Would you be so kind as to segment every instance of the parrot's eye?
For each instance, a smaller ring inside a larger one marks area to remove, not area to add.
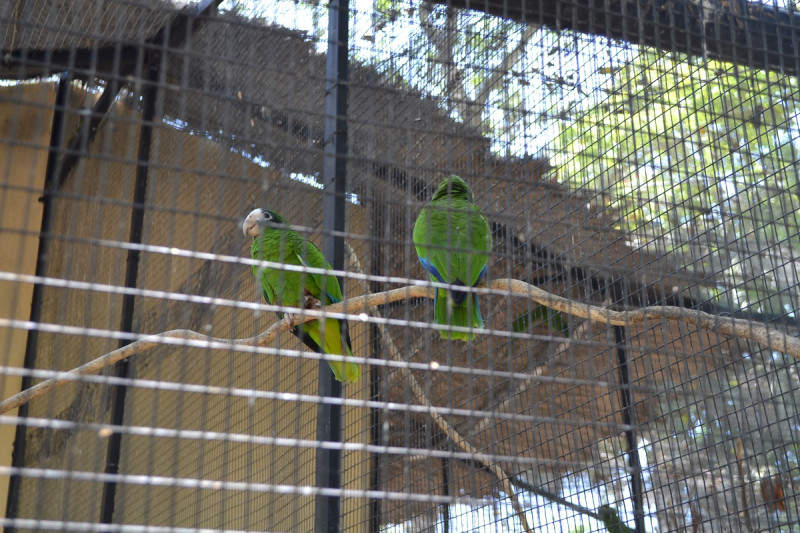
[[[267,221],[271,221],[273,218],[271,214],[267,211],[263,211],[262,213],[263,219]]]

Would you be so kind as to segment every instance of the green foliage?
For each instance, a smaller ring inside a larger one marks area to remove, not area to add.
[[[757,258],[758,266],[746,260],[771,247],[797,248],[800,244],[796,209],[800,187],[798,180],[798,83],[796,79],[711,61],[678,57],[649,50],[630,51],[619,66],[596,73],[608,77],[588,104],[576,112],[574,120],[561,122],[556,158],[561,179],[568,185],[597,191],[609,210],[618,216],[618,228],[632,233],[635,244],[705,258],[702,265],[711,272],[726,268],[713,295],[730,308],[747,307],[750,302],[760,301],[760,312],[785,313],[788,298],[775,297],[784,285],[793,285],[791,279],[765,279],[764,258]],[[762,278],[761,285],[749,281],[757,275]],[[736,291],[718,290],[727,286],[737,286]]]
[[[375,7],[376,15],[383,17],[389,22],[394,22],[401,14],[403,10],[403,3],[396,0],[376,0]]]
[[[710,273],[706,295],[723,308],[777,314],[794,312],[795,286],[792,250],[800,246],[800,222],[795,210],[800,203],[800,141],[800,91],[798,79],[723,63],[629,46],[597,37],[541,29],[517,63],[503,64],[527,27],[481,13],[434,6],[428,11],[392,0],[375,0],[373,50],[394,50],[393,56],[379,65],[387,75],[438,99],[455,120],[469,120],[461,101],[473,102],[480,115],[482,131],[493,140],[493,150],[506,156],[520,156],[538,143],[546,149],[564,185],[596,193],[594,199],[616,218],[615,228],[630,234],[630,245],[659,253],[670,252],[687,267]],[[484,85],[503,67],[505,73],[485,102],[477,100]],[[356,53],[361,60],[375,62],[372,55]]]

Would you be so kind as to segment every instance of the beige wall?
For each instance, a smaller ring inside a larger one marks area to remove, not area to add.
[[[288,180],[278,172],[256,165],[204,138],[162,126],[155,129],[148,187],[144,243],[246,257],[248,245],[236,221],[254,206],[268,203],[299,224],[314,226],[320,217],[307,207],[321,200],[319,190]],[[54,237],[47,276],[123,286],[126,253],[99,240],[127,241],[138,138],[138,114],[114,105],[85,158],[68,179],[53,207]],[[120,473],[282,485],[314,485],[314,449],[196,439],[124,436]],[[313,498],[294,495],[120,484],[115,521],[128,524],[292,531],[310,531],[313,518]],[[316,403],[267,400],[250,401],[232,396],[130,387],[127,396],[125,425],[185,429],[311,440],[315,438]],[[131,358],[132,377],[148,380],[315,395],[318,362],[290,355],[262,355],[198,348],[164,347]],[[145,252],[140,261],[139,288],[255,302],[260,298],[249,266]],[[0,155],[13,153],[13,172],[3,170],[0,191],[5,196],[1,232],[4,243],[10,229],[27,225],[34,233],[16,237],[13,247],[25,250],[0,264],[5,272],[34,272],[42,206],[36,202],[43,182],[45,150],[23,150],[0,139]],[[145,334],[185,327],[227,339],[254,335],[274,323],[274,316],[223,306],[200,305],[154,298],[137,298],[134,329]],[[22,479],[20,517],[96,522],[102,493],[101,483]],[[29,429],[26,465],[87,472],[103,471],[107,439],[96,431]],[[121,294],[46,287],[43,322],[112,330],[120,328]],[[94,384],[74,384],[32,401],[29,408],[32,417],[102,423],[109,421],[112,387]],[[103,336],[40,334],[37,368],[68,370],[116,347],[117,342]],[[20,110],[18,92],[5,97],[13,102],[0,109],[0,135],[20,135],[20,124],[38,120],[44,125],[34,131],[45,148],[48,138],[53,92],[51,85],[25,88],[45,106]],[[369,478],[367,454],[350,451],[343,456],[345,487],[366,489]],[[344,432],[347,442],[368,442],[367,409],[346,408]],[[0,330],[0,346],[10,345],[4,364],[22,367],[26,336],[19,328]],[[347,531],[367,528],[367,501],[345,498],[342,508]],[[15,296],[15,308],[2,315],[28,319],[32,287],[6,282],[0,289]],[[355,353],[367,354],[368,334],[363,324],[350,324]],[[2,460],[8,465],[14,427],[2,426]],[[367,398],[367,378],[346,388],[346,397]],[[350,206],[351,230],[364,233],[363,212]],[[294,350],[304,349],[294,336],[284,334],[278,345]],[[19,380],[7,380],[2,397],[19,390]],[[9,195],[20,180],[27,190]],[[22,118],[8,123],[6,117],[17,114]],[[15,212],[4,209],[13,201]],[[359,255],[363,246],[353,243]],[[319,235],[308,236],[319,244]],[[347,287],[355,295],[359,287]]]
[[[53,111],[48,108],[55,100],[55,88],[53,84],[38,84],[0,88],[0,272],[35,275],[38,244],[37,235],[41,227],[42,203],[38,201],[43,189]],[[24,321],[30,318],[33,284],[0,281],[0,317]],[[0,327],[0,365],[23,368],[27,331],[20,328]],[[10,466],[15,426],[0,424],[0,465]],[[0,396],[6,397],[20,390],[21,378],[0,372]],[[0,503],[4,512],[8,486],[8,477],[0,477]],[[15,410],[8,415],[17,415]]]

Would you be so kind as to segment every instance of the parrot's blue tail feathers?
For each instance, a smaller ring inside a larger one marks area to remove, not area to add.
[[[480,273],[478,277],[478,282],[483,279],[487,271],[488,264],[484,266]]]
[[[419,258],[420,262],[425,270],[435,277],[436,280],[441,283],[446,283],[441,275],[437,269],[429,259],[425,258]]]

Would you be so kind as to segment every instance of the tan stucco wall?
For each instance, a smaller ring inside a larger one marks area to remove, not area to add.
[[[201,136],[191,135],[162,124],[154,132],[143,242],[147,244],[246,257],[248,244],[239,230],[237,218],[265,202],[280,209],[291,221],[313,228],[321,214],[308,207],[322,201],[319,190],[292,181],[276,170],[263,168]],[[106,243],[128,239],[139,130],[137,112],[115,104],[91,146],[90,153],[68,178],[53,205],[54,228],[48,277],[123,286],[127,251]],[[0,271],[34,273],[41,216],[41,196],[54,92],[52,84],[3,89],[0,93],[0,239],[14,254],[0,254]],[[314,485],[314,449],[212,440],[125,435],[119,473],[189,479],[205,479],[279,485]],[[313,522],[313,497],[263,492],[192,489],[142,484],[119,484],[115,521],[128,524],[290,531],[309,531]],[[309,440],[315,439],[316,403],[279,400],[255,400],[223,395],[129,387],[125,425],[185,429]],[[228,350],[167,346],[131,358],[132,378],[312,395],[316,394],[318,363],[292,354],[256,355]],[[249,266],[152,252],[142,253],[138,288],[255,302],[260,298]],[[275,321],[274,315],[223,306],[202,305],[165,299],[137,297],[134,329],[144,334],[185,327],[224,338],[247,337],[264,330]],[[102,483],[23,478],[19,517],[89,522],[98,521]],[[104,434],[84,429],[60,431],[29,428],[26,465],[64,471],[103,472],[107,439]],[[48,287],[44,291],[44,322],[113,331],[119,329],[122,295],[115,293]],[[68,385],[30,403],[30,417],[108,423],[113,387],[87,383]],[[89,336],[41,333],[36,360],[37,368],[68,370],[115,348],[119,342],[102,335]],[[0,316],[28,320],[32,285],[0,282]],[[3,365],[22,367],[27,334],[20,328],[0,328]],[[367,489],[369,459],[364,452],[345,452],[343,478],[346,488]],[[367,443],[369,414],[365,408],[345,408],[345,440]],[[367,527],[367,501],[343,499],[343,526],[350,532]],[[0,426],[0,464],[9,464],[15,426]],[[354,353],[367,354],[368,334],[365,326],[351,322]],[[357,207],[349,206],[349,229],[364,234],[364,216]],[[367,399],[367,378],[346,388],[345,396]],[[292,335],[282,335],[279,347],[304,352],[301,344]],[[19,378],[4,377],[3,398],[19,390]],[[24,134],[33,149],[14,144]],[[27,99],[38,102],[29,108],[18,104]],[[75,99],[93,98],[75,89]],[[352,242],[359,255],[362,243]],[[308,237],[319,244],[319,234]],[[359,288],[347,287],[353,296]]]
[[[42,205],[39,201],[44,181],[53,111],[47,108],[55,101],[55,88],[52,83],[0,88],[0,272],[31,275],[35,274],[39,230],[41,225]],[[33,285],[28,283],[0,281],[0,318],[25,321],[29,319]],[[27,329],[0,326],[0,362],[3,366],[19,368],[23,367],[27,335]],[[4,423],[0,428],[0,465],[10,466],[15,427]],[[0,396],[5,397],[19,391],[22,378],[0,371]],[[0,479],[0,504],[4,513],[9,478],[3,475]],[[16,416],[16,410],[7,414]]]

